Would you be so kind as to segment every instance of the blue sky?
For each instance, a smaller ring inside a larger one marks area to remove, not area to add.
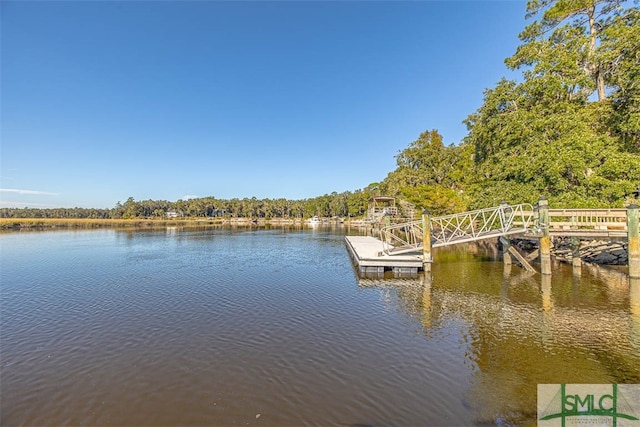
[[[446,143],[459,143],[467,132],[462,121],[482,104],[483,90],[494,86],[502,76],[513,77],[503,62],[519,45],[517,35],[524,27],[525,1],[452,1],[218,2],[214,1],[44,2],[1,1],[1,107],[0,207],[111,207],[127,198],[172,200],[210,196],[225,199],[246,197],[303,199],[333,192],[354,191],[385,178],[395,167],[395,155],[426,130],[438,129]]]

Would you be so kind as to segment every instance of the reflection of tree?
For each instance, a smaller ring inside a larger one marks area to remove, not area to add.
[[[588,267],[577,285],[570,266],[561,266],[549,277],[522,274],[515,269],[507,275],[500,263],[463,260],[457,262],[434,263],[433,284],[423,280],[369,281],[366,286],[383,286],[390,291],[386,295],[389,303],[407,315],[420,321],[426,336],[431,337],[453,323],[463,328],[470,341],[467,362],[477,368],[466,399],[475,411],[478,422],[495,423],[498,417],[516,423],[535,419],[537,383],[640,383],[640,354],[638,347],[640,328],[640,284],[633,282],[630,287],[623,287],[616,279],[609,283],[607,274],[592,275]],[[626,299],[619,293],[625,288]]]

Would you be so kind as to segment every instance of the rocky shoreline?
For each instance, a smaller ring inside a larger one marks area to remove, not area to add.
[[[580,257],[584,262],[602,265],[626,265],[628,262],[628,243],[623,240],[581,240],[578,251]],[[561,262],[571,263],[574,257],[571,238],[567,237],[558,237],[552,239],[551,255]],[[514,244],[523,251],[528,253],[532,252],[538,248],[538,241],[534,239],[514,239]]]
[[[579,254],[581,259],[586,262],[605,265],[626,265],[628,262],[628,243],[624,241],[600,240],[580,241]],[[553,244],[554,246],[552,254],[558,259],[565,262],[571,262],[573,258],[570,238],[555,238]]]

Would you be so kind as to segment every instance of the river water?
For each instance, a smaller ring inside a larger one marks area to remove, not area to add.
[[[577,276],[569,265],[556,265],[551,278],[528,274],[516,266],[509,268],[482,251],[460,248],[436,252],[432,279],[359,279],[345,247],[344,233],[357,234],[357,230],[321,228],[223,228],[167,230],[17,232],[0,235],[0,351],[0,425],[89,425],[112,426],[225,425],[289,426],[306,425],[375,426],[488,425],[536,425],[536,392],[538,383],[640,383],[640,285],[616,270],[585,266]]]

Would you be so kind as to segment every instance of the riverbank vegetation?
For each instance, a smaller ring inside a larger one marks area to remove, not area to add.
[[[523,72],[520,80],[501,79],[496,86],[485,91],[483,104],[465,120],[469,134],[458,144],[445,144],[437,130],[427,130],[396,156],[397,167],[380,182],[359,190],[328,194],[306,200],[266,199],[251,198],[224,200],[209,197],[171,202],[167,201],[129,199],[111,209],[0,209],[0,218],[134,219],[139,218],[304,218],[316,215],[324,217],[357,217],[366,215],[368,198],[381,194],[397,197],[416,206],[417,212],[428,207],[435,215],[497,205],[502,199],[514,203],[534,203],[543,195],[556,207],[622,207],[631,202],[638,202],[640,187],[640,14],[635,1],[632,7],[622,0],[530,0],[527,4],[527,17],[532,21],[520,34],[521,44],[513,55],[505,60],[507,68]]]
[[[148,200],[136,201],[131,197],[123,203],[118,202],[113,209],[64,208],[52,209],[30,208],[0,208],[0,219],[24,218],[39,219],[55,219],[128,220],[146,218],[146,219],[183,221],[187,219],[237,219],[241,218],[264,219],[286,219],[307,218],[317,215],[323,217],[360,217],[366,214],[369,199],[374,193],[376,186],[373,191],[369,188],[353,192],[333,193],[305,200],[267,199],[248,198],[240,199],[217,199],[213,197],[196,198],[171,202],[163,200]]]
[[[215,220],[189,220],[187,219],[171,220],[156,218],[116,219],[104,218],[19,218],[0,218],[0,230],[16,229],[63,228],[88,229],[109,228],[115,227],[124,228],[146,228],[176,226],[199,226],[216,224]]]
[[[494,206],[502,200],[533,203],[541,196],[548,197],[552,206],[573,207],[621,207],[637,198],[640,184],[640,14],[637,7],[623,7],[625,2],[613,0],[555,1],[530,0],[527,5],[527,16],[534,21],[519,35],[522,43],[514,54],[504,61],[510,69],[523,71],[521,81],[503,79],[493,88],[486,90],[483,105],[466,119],[469,133],[461,144],[445,146],[437,131],[426,132],[397,156],[397,169],[389,174],[381,187],[384,192],[404,196],[418,205],[449,211]]]

